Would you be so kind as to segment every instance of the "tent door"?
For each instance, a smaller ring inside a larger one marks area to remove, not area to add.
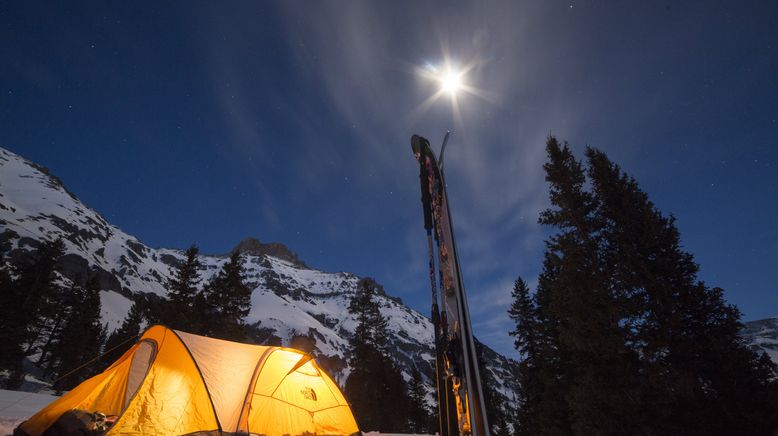
[[[126,409],[132,399],[140,387],[147,374],[156,355],[156,342],[147,339],[139,342],[138,348],[134,354],[132,360],[128,374],[127,381],[127,386],[122,411]]]

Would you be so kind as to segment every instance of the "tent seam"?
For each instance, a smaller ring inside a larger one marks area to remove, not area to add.
[[[246,432],[249,433],[248,418],[248,414],[250,413],[251,405],[251,398],[257,382],[264,366],[264,364],[272,353],[276,351],[279,347],[269,347],[260,357],[257,362],[247,390],[238,420],[238,431],[240,431],[241,423],[242,425],[245,411],[246,416]]]
[[[219,432],[223,431],[218,414],[216,413],[216,409],[207,384],[200,368],[190,349],[189,348],[186,343],[178,334],[175,330],[169,329],[176,336],[183,346],[189,355],[194,365],[197,370],[202,382],[212,408],[212,412],[216,421]]]
[[[316,410],[310,410],[300,406],[281,399],[276,397],[270,396],[263,394],[254,393],[253,395],[260,396],[281,402],[296,408],[300,409],[309,413],[314,414],[327,410],[340,407],[349,407],[349,404],[337,404],[337,405],[324,408]]]
[[[276,386],[273,391],[270,395],[272,397],[280,386],[291,373],[297,370],[301,366],[314,358],[306,353],[302,353],[301,357],[291,370],[289,370],[279,382]],[[301,365],[299,366],[297,365],[307,357],[309,358]],[[320,377],[320,373],[318,376]]]
[[[334,393],[327,382],[327,380],[322,377],[324,385],[325,385],[333,397],[333,399],[334,397],[340,406],[340,401],[338,400],[338,396]],[[341,394],[341,396],[346,400],[346,404],[350,409],[350,405],[348,402],[345,398],[345,396]],[[334,380],[330,379],[333,383],[334,385]],[[321,368],[317,368],[318,371]]]

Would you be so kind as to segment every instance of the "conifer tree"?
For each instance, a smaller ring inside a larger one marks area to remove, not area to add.
[[[168,327],[193,332],[198,332],[201,317],[197,314],[198,286],[201,280],[199,274],[201,263],[198,257],[199,249],[194,244],[185,251],[185,260],[177,267],[167,285],[169,303],[157,308],[159,320]]]
[[[630,354],[625,345],[618,295],[611,292],[606,270],[599,256],[599,232],[601,224],[594,213],[598,205],[598,199],[584,189],[585,175],[582,165],[576,160],[567,144],[561,145],[551,137],[547,144],[549,160],[544,166],[550,186],[551,207],[541,213],[540,223],[557,227],[560,232],[548,239],[547,248],[549,265],[555,273],[549,294],[549,308],[557,320],[559,348],[572,370],[565,396],[570,404],[570,414],[576,418],[572,422],[572,432],[579,434],[631,434],[636,432],[633,418],[637,404],[631,401],[638,386],[629,374],[637,357]]]
[[[141,329],[141,324],[143,320],[143,312],[138,302],[134,301],[120,327],[111,333],[106,340],[104,353],[101,359],[103,368],[108,367],[119,358],[136,342],[131,339],[140,337]]]
[[[725,302],[721,288],[710,288],[697,279],[698,266],[690,253],[683,251],[674,217],[665,217],[648,198],[634,179],[628,176],[602,152],[588,147],[586,153],[593,193],[601,200],[597,218],[603,223],[603,237],[609,241],[603,256],[607,262],[613,288],[628,297],[624,302],[639,309],[627,324],[631,326],[634,346],[644,358],[645,373],[649,375],[647,397],[662,406],[652,409],[645,421],[663,423],[656,431],[680,433],[696,428],[703,433],[748,434],[768,434],[778,426],[778,421],[775,417],[778,406],[774,401],[774,388],[770,382],[772,368],[762,365],[765,361],[741,343],[738,334],[741,328],[739,310]]]
[[[496,436],[511,436],[512,434],[508,426],[508,423],[503,419],[498,422],[494,427],[494,429],[492,433]]]
[[[24,324],[18,317],[19,297],[17,293],[14,281],[6,265],[4,257],[0,257],[0,371],[7,371],[11,373],[19,373],[21,369],[21,363],[24,356],[23,342],[27,336]],[[0,386],[11,388],[17,387],[15,383],[8,380]]]
[[[388,323],[386,319],[380,312],[380,307],[375,300],[376,296],[384,293],[383,288],[373,279],[368,277],[360,280],[357,286],[357,292],[351,301],[348,309],[350,313],[356,315],[358,323],[355,333],[356,338],[379,353],[386,356],[389,352],[387,340],[388,336]]]
[[[105,331],[100,321],[101,317],[101,304],[97,281],[93,279],[87,282],[84,288],[76,287],[72,290],[74,293],[69,305],[64,325],[57,335],[52,347],[52,354],[51,375],[56,380],[53,386],[54,390],[61,391],[70,389],[95,373],[98,367],[97,362],[105,337]]]
[[[361,429],[395,433],[407,431],[407,405],[409,401],[403,377],[397,366],[390,358],[387,341],[388,333],[386,319],[381,315],[379,306],[375,299],[376,295],[383,292],[380,286],[371,278],[360,279],[356,292],[349,305],[349,313],[356,316],[357,326],[351,341],[352,355],[349,362],[352,369],[345,386],[345,393],[351,405],[358,423]]]
[[[769,434],[778,426],[774,368],[767,358],[757,356],[739,341],[739,311],[725,302],[722,289],[707,287],[697,279],[698,268],[691,255],[681,249],[679,233],[672,217],[664,217],[635,182],[601,152],[587,148],[587,172],[573,156],[568,145],[550,138],[547,145],[549,159],[544,167],[550,187],[551,208],[541,213],[540,222],[558,230],[549,240],[535,296],[531,296],[524,281],[517,280],[509,313],[515,324],[515,345],[522,358],[519,379],[522,389],[517,429],[519,434]]]
[[[48,310],[47,316],[42,323],[42,327],[39,331],[38,340],[43,342],[39,348],[39,356],[36,365],[42,367],[49,362],[49,353],[52,345],[56,340],[60,333],[66,319],[69,308],[74,305],[74,299],[77,299],[81,288],[74,282],[71,287],[62,291],[57,299],[55,300],[56,306]]]
[[[538,280],[538,286],[535,296],[537,324],[536,338],[538,338],[537,363],[530,371],[522,373],[520,379],[522,384],[533,389],[526,394],[537,394],[527,398],[528,404],[519,410],[526,410],[529,415],[523,417],[519,414],[521,421],[516,425],[518,435],[568,435],[572,433],[571,426],[572,419],[567,399],[572,372],[568,351],[560,346],[559,333],[560,322],[556,315],[550,310],[553,291],[556,285],[556,264],[554,256],[546,253],[542,271]]]
[[[495,434],[499,431],[507,431],[504,413],[501,400],[496,388],[496,383],[490,370],[481,364],[481,379],[483,386],[484,403],[489,423],[491,427],[490,431]]]
[[[508,431],[504,404],[500,395],[497,390],[497,382],[493,373],[486,365],[487,358],[485,355],[485,346],[476,341],[476,351],[479,362],[479,373],[482,384],[483,399],[490,428],[490,432],[493,434],[501,433],[501,435]]]
[[[205,287],[203,291],[200,304],[204,309],[200,309],[202,317],[204,316],[202,333],[224,339],[241,341],[246,337],[244,319],[249,313],[251,306],[251,290],[245,283],[243,260],[240,252],[236,250],[231,253],[230,258],[224,265],[222,269]]]
[[[408,387],[410,431],[414,433],[426,434],[430,431],[428,426],[430,421],[430,412],[426,401],[427,393],[420,372],[414,367],[411,374],[411,379]]]
[[[60,288],[55,282],[57,264],[64,251],[64,244],[60,238],[56,240],[44,242],[32,253],[30,259],[14,266],[13,273],[17,278],[12,281],[9,273],[4,285],[7,292],[3,292],[0,308],[0,353],[0,364],[12,374],[4,385],[9,388],[18,388],[24,379],[21,370],[22,359],[34,352],[40,336],[48,330],[52,319],[59,311]]]
[[[316,351],[316,344],[317,342],[316,337],[311,334],[305,334],[299,333],[294,330],[291,331],[289,342],[289,347],[311,354]]]
[[[519,386],[518,393],[518,406],[517,415],[514,420],[514,427],[518,434],[530,435],[539,433],[537,418],[538,409],[541,396],[541,387],[538,379],[540,368],[544,366],[540,353],[540,329],[537,306],[525,281],[520,276],[514,283],[512,294],[513,301],[508,311],[510,317],[514,322],[516,326],[509,334],[514,337],[514,346],[521,356],[517,378]]]
[[[20,305],[16,307],[21,316],[26,318],[26,334],[27,354],[33,352],[33,345],[46,327],[48,322],[59,312],[60,294],[60,289],[55,283],[57,262],[64,253],[64,243],[60,238],[54,241],[42,243],[34,253],[32,262],[19,268],[17,274],[18,278],[15,283],[16,292],[19,297]]]
[[[516,323],[516,328],[508,333],[515,338],[514,340],[514,347],[525,357],[524,362],[528,358],[536,358],[538,346],[537,317],[535,304],[526,281],[519,277],[515,282],[511,293],[513,300],[508,311],[510,318]]]

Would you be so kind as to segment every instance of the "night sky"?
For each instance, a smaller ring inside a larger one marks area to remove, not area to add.
[[[462,2],[266,2],[0,2],[0,146],[50,168],[74,193],[116,225],[151,246],[184,248],[194,242],[206,253],[225,253],[246,236],[284,243],[315,268],[375,277],[387,290],[426,315],[429,311],[425,240],[419,199],[418,168],[408,144],[413,132],[429,137],[437,147],[447,129],[455,131],[446,152],[446,171],[455,228],[477,336],[501,352],[514,356],[506,311],[513,279],[522,274],[534,287],[548,230],[537,225],[538,212],[548,205],[548,189],[543,179],[544,143],[549,133],[570,142],[580,157],[586,144],[600,148],[638,180],[662,212],[675,214],[684,245],[701,265],[701,279],[725,289],[728,300],[738,305],[748,321],[778,314],[778,1],[605,2],[560,1]],[[459,93],[455,107],[448,95],[429,101],[439,85],[419,72],[446,64],[468,69],[462,80],[472,92]]]

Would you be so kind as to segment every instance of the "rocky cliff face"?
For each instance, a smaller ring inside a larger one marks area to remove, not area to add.
[[[258,256],[268,256],[287,261],[302,268],[309,268],[287,247],[281,243],[272,242],[268,243],[262,243],[257,238],[249,237],[243,240],[233,248],[233,251],[239,251],[248,254]]]
[[[166,295],[165,283],[171,275],[171,268],[183,260],[183,250],[150,247],[107,222],[100,214],[83,204],[44,168],[0,148],[0,249],[7,261],[21,259],[43,241],[63,238],[67,251],[61,262],[62,280],[82,282],[95,275],[100,279],[103,319],[110,332],[120,324],[135,297],[141,294]],[[357,323],[347,310],[348,304],[355,291],[359,277],[347,272],[325,272],[309,267],[281,243],[264,243],[248,237],[234,248],[245,252],[244,265],[249,286],[253,289],[251,310],[246,320],[252,327],[252,339],[256,342],[310,348],[321,364],[342,384],[350,371],[347,363],[350,355],[348,341]],[[398,298],[383,294],[379,299],[383,314],[388,318],[392,354],[401,365],[407,379],[413,366],[430,380],[433,374],[432,324],[428,318],[404,305]],[[485,347],[486,368],[496,379],[498,392],[509,400],[513,399],[515,362]],[[227,262],[227,255],[202,255],[201,275],[204,283]]]

